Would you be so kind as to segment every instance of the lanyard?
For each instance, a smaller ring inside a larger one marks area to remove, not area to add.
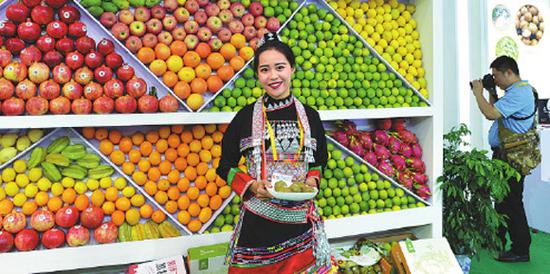
[[[274,132],[272,127],[271,124],[267,118],[266,110],[265,106],[262,106],[263,115],[265,123],[267,124],[268,132],[270,139],[271,147],[273,158],[273,160],[277,161],[278,159],[278,154],[276,150],[275,139]],[[297,119],[300,135],[300,146],[297,153],[294,155],[294,159],[290,161],[298,161],[301,154],[304,144],[304,132],[302,124],[300,120],[300,117],[298,115]]]

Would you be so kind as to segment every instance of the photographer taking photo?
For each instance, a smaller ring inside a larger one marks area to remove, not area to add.
[[[504,149],[502,137],[504,131],[521,136],[516,134],[524,134],[533,129],[536,109],[536,91],[526,81],[521,79],[517,63],[513,58],[506,56],[500,56],[493,61],[490,66],[495,85],[506,92],[498,99],[494,87],[487,86],[491,82],[487,74],[482,83],[481,79],[472,81],[471,86],[479,108],[486,119],[494,121],[489,131],[489,143],[493,151],[493,159],[500,159],[514,166],[522,175],[519,181],[514,178],[509,181],[510,191],[507,196],[502,202],[495,204],[495,209],[501,214],[507,215],[507,227],[499,227],[499,236],[503,244],[503,250],[506,246],[506,232],[509,233],[512,244],[511,249],[500,254],[497,260],[504,262],[526,262],[530,261],[529,250],[531,239],[523,203],[523,195],[525,172],[520,171],[512,162]],[[483,92],[484,88],[489,90],[489,102],[484,96]]]

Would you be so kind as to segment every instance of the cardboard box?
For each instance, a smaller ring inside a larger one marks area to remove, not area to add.
[[[130,274],[187,274],[185,267],[183,259],[181,256],[175,256],[173,257],[165,258],[145,263],[132,265],[129,267],[127,273]]]
[[[188,261],[190,274],[221,274],[228,273],[228,266],[224,264],[226,255],[228,248],[229,243],[222,243],[213,245],[197,247],[188,249]]]
[[[399,274],[430,274],[435,273],[458,274],[463,274],[462,270],[459,265],[446,239],[444,238],[439,238],[435,239],[427,239],[411,241],[409,240],[401,242],[393,247],[391,252],[393,260],[395,264]]]

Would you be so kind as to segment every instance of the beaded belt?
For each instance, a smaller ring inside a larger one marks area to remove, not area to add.
[[[309,206],[309,202],[294,202],[289,204],[289,202],[275,199],[267,200],[262,200],[252,196],[250,199],[244,202],[245,208],[254,214],[275,222],[295,224],[302,223],[306,223],[307,221]]]

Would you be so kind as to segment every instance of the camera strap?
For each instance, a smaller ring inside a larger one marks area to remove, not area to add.
[[[526,117],[520,117],[515,116],[513,115],[509,117],[512,118],[512,119],[521,121],[522,120],[526,120],[532,117],[536,114],[537,110],[538,93],[534,87],[532,87],[532,93],[533,91],[535,105],[534,110],[532,114]]]

